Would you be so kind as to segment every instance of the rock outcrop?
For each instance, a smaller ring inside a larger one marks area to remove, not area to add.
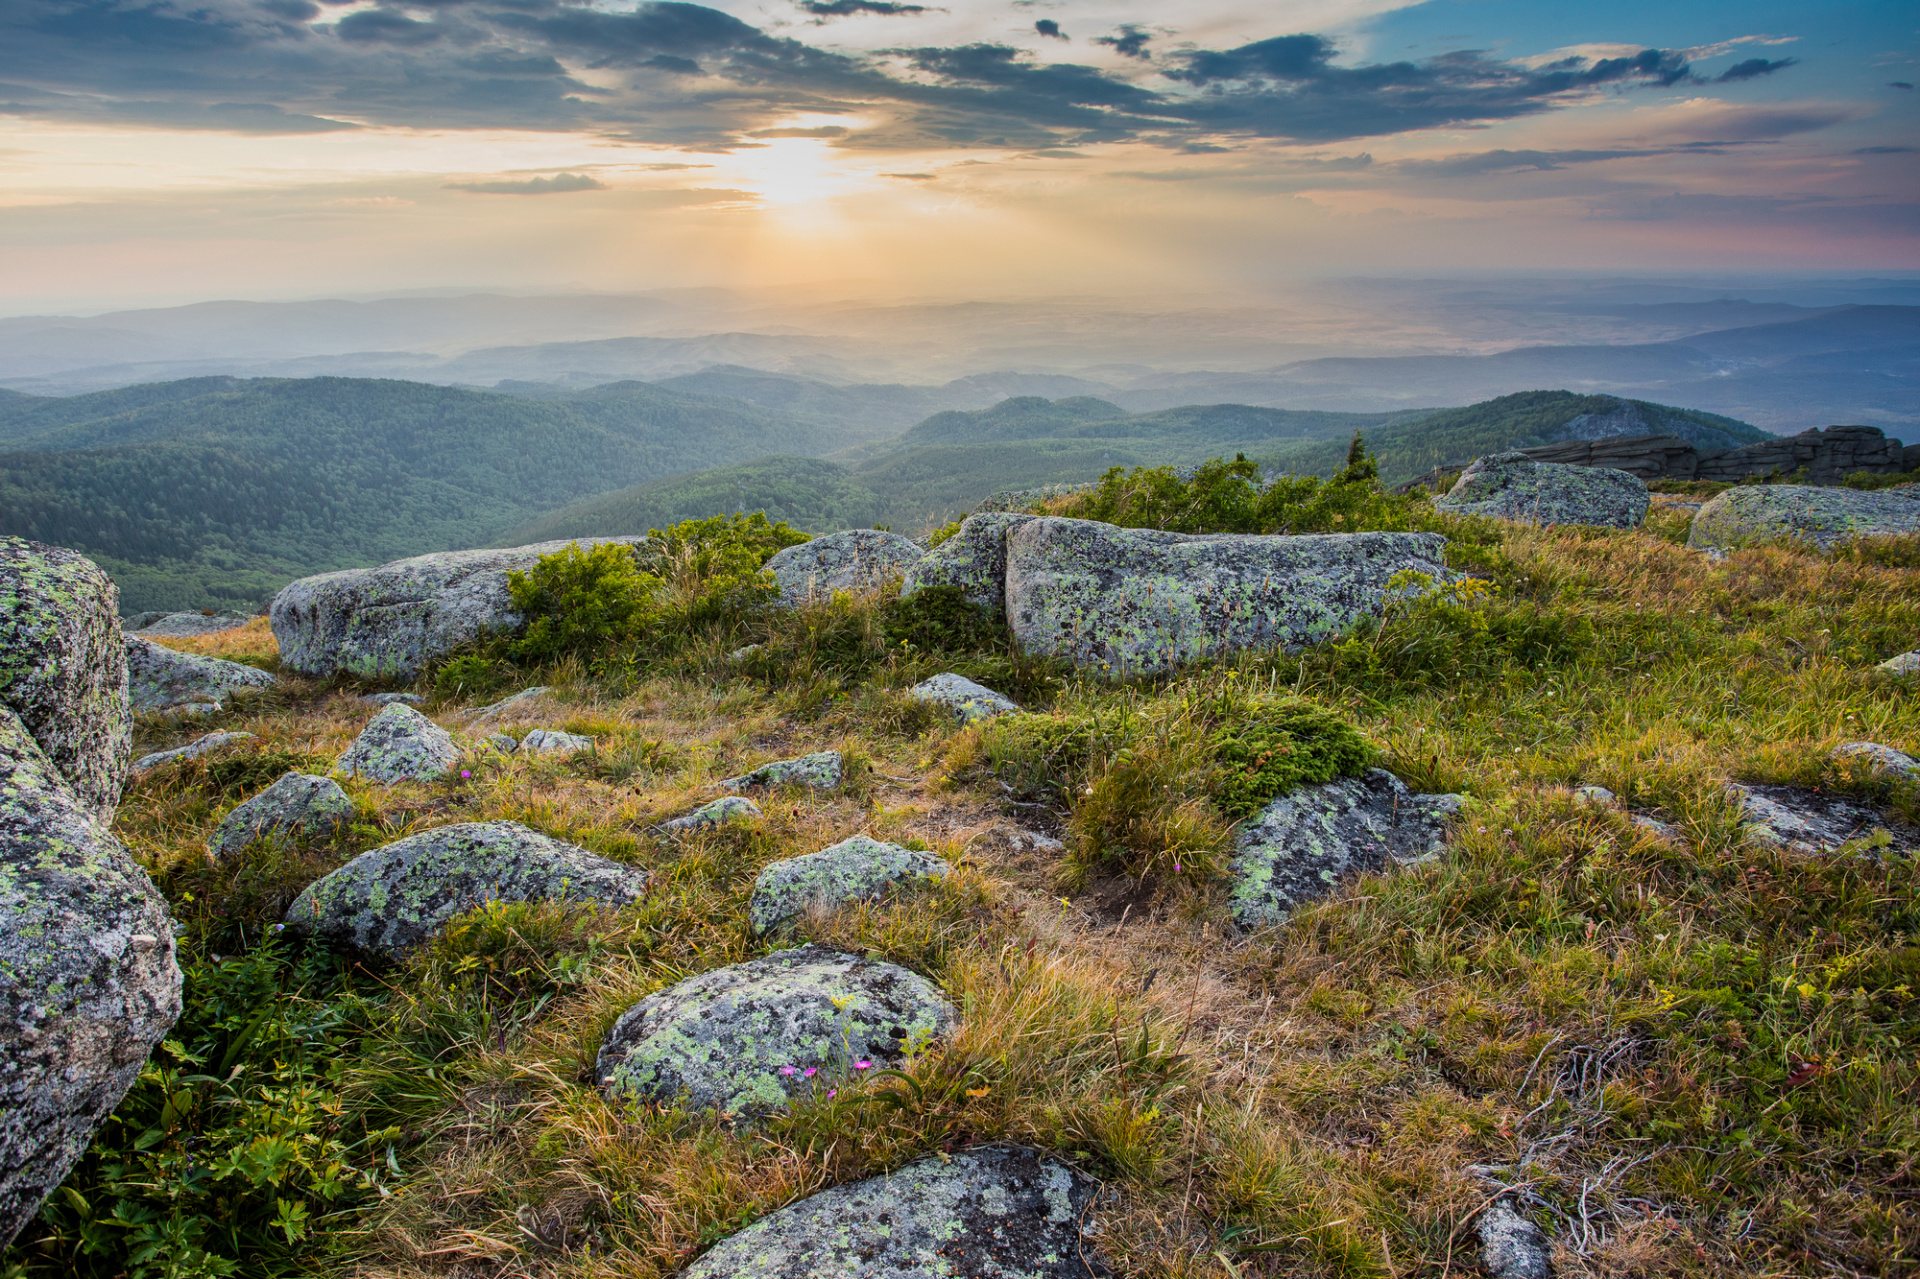
[[[307,675],[351,674],[367,678],[413,679],[439,660],[487,634],[516,630],[524,620],[511,604],[507,573],[531,569],[541,557],[573,544],[585,549],[604,542],[631,544],[647,540],[643,536],[553,541],[509,549],[448,551],[400,560],[375,568],[338,571],[299,579],[281,590],[270,605],[270,619],[284,669]]]
[[[1908,827],[1866,803],[1845,796],[1793,786],[1737,783],[1727,786],[1728,794],[1740,809],[1747,835],[1755,841],[1807,854],[1827,854],[1854,840],[1863,839],[1884,828],[1900,836],[1900,846],[1920,847],[1920,830]]]
[[[764,565],[778,583],[780,603],[791,608],[812,600],[829,598],[836,592],[858,593],[881,589],[893,578],[908,573],[924,554],[923,549],[907,537],[882,530],[862,529],[829,534],[777,552]]]
[[[146,638],[183,637],[217,633],[238,628],[251,620],[250,616],[235,612],[182,611],[167,613],[142,613],[128,620],[124,629],[129,633],[136,633]]]
[[[1434,500],[1434,508],[1456,514],[1476,515],[1537,524],[1568,524],[1634,528],[1643,523],[1651,499],[1645,482],[1622,470],[1535,461],[1523,453],[1507,452],[1479,458],[1462,473],[1448,494]]]
[[[903,596],[931,587],[948,586],[959,588],[969,602],[998,614],[1004,612],[1008,533],[1036,517],[1012,513],[977,513],[966,518],[953,536],[930,550],[907,571],[902,584]]]
[[[511,821],[456,824],[424,832],[360,855],[306,888],[284,914],[286,929],[297,935],[315,935],[332,945],[391,957],[433,938],[453,919],[489,901],[509,902],[555,900],[624,905],[643,895],[649,878],[643,869],[597,856]]]
[[[968,725],[1020,710],[1018,705],[1000,693],[953,673],[942,673],[916,685],[909,691],[912,697],[935,704],[949,712],[960,722]]]
[[[335,763],[333,772],[382,784],[412,780],[431,781],[443,776],[455,766],[463,753],[450,734],[422,714],[403,704],[390,704],[378,712]]]
[[[839,751],[822,751],[791,759],[770,762],[745,774],[720,780],[717,784],[726,789],[735,790],[786,785],[799,785],[817,789],[832,789],[839,786],[844,778],[844,759]]]
[[[750,799],[740,796],[726,796],[707,803],[683,815],[661,823],[656,829],[665,832],[677,832],[705,828],[739,820],[753,820],[763,816],[760,807]]]
[[[1697,549],[1730,549],[1750,541],[1780,538],[1809,542],[1826,551],[1855,538],[1882,535],[1910,535],[1920,531],[1920,484],[1881,490],[1859,490],[1799,485],[1759,485],[1732,488],[1711,499],[1693,518],[1688,545]]]
[[[134,712],[151,712],[189,706],[217,708],[235,694],[261,691],[280,682],[273,674],[252,666],[203,655],[177,651],[134,634],[125,639],[129,697]]]
[[[753,1118],[787,1106],[792,1099],[823,1095],[849,1078],[894,1066],[949,1030],[954,1012],[934,985],[908,969],[809,945],[697,975],[639,1001],[616,1022],[599,1053],[595,1074],[609,1097],[722,1112],[736,1118]]]
[[[216,860],[242,852],[256,840],[265,839],[278,843],[295,844],[331,838],[355,816],[355,807],[349,796],[331,779],[290,771],[263,791],[236,807],[223,819],[206,845],[209,856]]]
[[[1032,519],[1010,532],[1006,590],[1009,625],[1026,653],[1059,657],[1119,677],[1164,672],[1185,663],[1243,649],[1294,648],[1333,638],[1362,616],[1379,610],[1394,574],[1406,568],[1445,578],[1441,535],[1422,533],[1369,533],[1293,536],[1191,535],[1117,527],[1097,522],[1048,517]]]
[[[165,764],[181,760],[199,758],[220,748],[236,742],[254,739],[254,734],[241,731],[221,731],[207,734],[184,746],[143,756],[134,762],[131,771],[135,776]]]
[[[855,901],[876,899],[900,886],[918,884],[943,878],[951,871],[947,863],[936,856],[858,835],[817,852],[775,862],[765,867],[755,883],[747,908],[749,925],[762,935],[797,917],[811,907],[830,909]]]

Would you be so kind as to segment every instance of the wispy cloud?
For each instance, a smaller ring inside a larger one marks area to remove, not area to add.
[[[495,180],[491,181],[447,184],[448,188],[476,194],[501,195],[541,195],[601,190],[608,189],[606,184],[586,174],[571,173],[520,180]]]

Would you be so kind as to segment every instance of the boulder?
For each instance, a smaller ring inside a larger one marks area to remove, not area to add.
[[[383,692],[361,695],[358,700],[371,705],[382,706],[398,703],[416,707],[423,704],[426,700],[423,695],[403,692]]]
[[[252,620],[249,615],[235,612],[217,612],[184,611],[158,614],[141,614],[130,620],[124,629],[130,633],[137,633],[147,638],[196,636],[221,632],[238,628]]]
[[[494,718],[511,711],[527,708],[529,703],[552,692],[549,686],[535,686],[520,691],[471,712],[474,719]]]
[[[519,742],[518,749],[524,753],[572,753],[594,750],[595,743],[592,737],[556,730],[536,728],[527,733]]]
[[[862,593],[883,588],[890,580],[911,570],[925,552],[910,539],[884,530],[859,529],[827,535],[778,551],[764,566],[778,582],[780,603],[790,607],[829,597],[836,592]]]
[[[497,821],[451,825],[424,832],[360,855],[306,888],[284,914],[287,930],[297,935],[316,935],[333,946],[392,956],[433,938],[451,920],[490,901],[510,902],[556,900],[624,905],[643,895],[649,878],[643,869],[603,858],[512,822]]]
[[[945,709],[963,724],[968,725],[1020,710],[1018,705],[1003,695],[956,674],[944,672],[916,685],[909,691],[912,698],[930,702]]]
[[[853,1076],[896,1066],[950,1029],[954,1011],[932,983],[905,968],[809,945],[697,975],[643,999],[619,1018],[598,1054],[596,1075],[609,1097],[721,1112],[750,1119],[784,1107],[794,1098],[822,1094]]]
[[[336,761],[333,772],[382,784],[411,780],[434,780],[450,772],[463,754],[450,735],[419,712],[398,703],[381,709]]]
[[[99,804],[76,793],[64,773],[13,711],[0,706],[0,937],[0,1251],[4,1249],[85,1151],[95,1129],[113,1110],[181,1009],[181,979],[167,904],[128,853],[98,818]]]
[[[1920,649],[1893,657],[1879,664],[1878,669],[1895,675],[1920,674]]]
[[[1099,1279],[1110,1274],[1083,1225],[1098,1186],[1069,1166],[1027,1149],[986,1147],[923,1159],[887,1174],[823,1190],[768,1215],[715,1245],[682,1273],[682,1279],[1038,1279]]]
[[[355,806],[346,793],[331,779],[290,771],[265,790],[239,805],[224,817],[206,845],[209,856],[216,860],[242,851],[262,837],[278,844],[294,844],[331,838],[355,816]]]
[[[1370,769],[1363,775],[1302,787],[1275,799],[1240,830],[1232,870],[1231,909],[1237,923],[1248,930],[1284,922],[1296,909],[1330,892],[1342,879],[1402,863],[1418,863],[1443,852],[1446,822],[1464,801],[1460,795],[1417,795],[1384,769]]]
[[[151,712],[207,704],[217,707],[232,694],[262,690],[280,682],[272,673],[248,665],[192,653],[181,652],[131,634],[125,638],[130,703],[134,712]]]
[[[0,539],[0,704],[10,708],[91,814],[109,823],[128,775],[132,737],[125,644],[118,624],[118,592],[111,579],[90,560],[69,550],[11,537]]]
[[[1494,1200],[1481,1214],[1476,1224],[1482,1247],[1482,1261],[1488,1273],[1496,1279],[1551,1279],[1551,1246],[1545,1234],[1537,1225],[1517,1211],[1507,1195]]]
[[[132,764],[132,773],[138,775],[165,764],[181,760],[201,757],[221,747],[240,741],[253,739],[253,734],[240,731],[221,731],[207,734],[184,746],[143,756]]]
[[[818,852],[775,862],[765,867],[756,880],[747,908],[749,926],[762,935],[797,917],[811,907],[831,909],[853,901],[875,899],[899,885],[910,885],[944,878],[951,869],[945,861],[932,855],[857,835]]]
[[[554,541],[507,549],[448,551],[399,560],[376,568],[338,571],[300,579],[283,588],[271,603],[269,615],[284,669],[308,675],[352,674],[365,678],[413,679],[438,661],[488,634],[517,630],[524,620],[511,604],[507,573],[531,569],[541,557],[575,544],[584,549],[606,542],[629,544],[645,541],[643,536]]]
[[[1870,770],[1901,780],[1920,780],[1920,761],[1902,751],[1878,743],[1852,742],[1841,745],[1833,753],[1835,759],[1844,761],[1852,759],[1863,760]]]
[[[703,805],[683,815],[661,823],[656,829],[665,832],[676,832],[721,825],[734,820],[753,820],[762,816],[762,809],[751,800],[740,796],[725,796]]]
[[[1821,854],[1835,851],[1848,842],[1870,836],[1876,829],[1887,828],[1907,837],[1902,846],[1912,845],[1919,832],[1885,816],[1872,806],[1844,796],[1792,786],[1735,783],[1726,787],[1729,795],[1741,811],[1748,836],[1755,841],[1802,853]]]
[[[723,779],[716,784],[732,790],[785,785],[800,785],[818,789],[831,789],[840,785],[844,776],[844,759],[839,751],[822,751],[791,759],[771,762],[740,776]]]
[[[1750,541],[1780,538],[1809,542],[1825,551],[1858,537],[1920,533],[1920,484],[1876,491],[1796,485],[1760,485],[1737,487],[1713,497],[1693,518],[1688,544],[1695,549],[1729,549]]]
[[[1042,516],[1009,533],[1006,595],[1010,628],[1026,653],[1060,657],[1119,677],[1165,672],[1182,664],[1242,649],[1296,648],[1336,637],[1365,615],[1379,611],[1395,573],[1411,569],[1444,579],[1443,536],[1426,533],[1363,533],[1296,536],[1192,535],[1119,527],[1091,521]]]
[[[1446,496],[1434,500],[1435,509],[1455,514],[1474,515],[1538,524],[1568,524],[1634,528],[1643,522],[1651,500],[1645,481],[1623,470],[1540,462],[1515,451],[1481,457],[1464,471]]]
[[[902,595],[909,595],[929,587],[948,586],[960,588],[969,602],[998,614],[1004,612],[1008,533],[1035,517],[1012,513],[977,513],[966,518],[952,537],[928,551],[908,570],[903,580]]]

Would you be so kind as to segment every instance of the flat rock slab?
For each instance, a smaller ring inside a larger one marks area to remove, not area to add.
[[[129,697],[134,712],[162,711],[189,705],[209,703],[217,705],[236,693],[255,692],[278,684],[277,676],[252,666],[197,654],[178,652],[140,636],[126,636]]]
[[[908,537],[882,530],[862,529],[829,534],[782,550],[770,558],[764,566],[778,584],[780,604],[789,607],[829,598],[836,592],[861,593],[884,588],[890,580],[908,573],[925,552]]]
[[[248,615],[235,612],[210,613],[197,611],[183,611],[161,614],[142,614],[130,620],[127,631],[148,638],[171,637],[186,637],[225,632],[245,625],[253,619]]]
[[[13,712],[0,706],[0,926],[0,1247],[2,1251],[82,1155],[98,1125],[111,1113],[181,1009],[181,978],[167,904],[146,876]]]
[[[1825,550],[1859,537],[1920,533],[1920,484],[1874,491],[1802,485],[1754,485],[1731,488],[1713,498],[1694,516],[1687,545],[1696,549],[1730,549],[1751,541],[1781,538],[1812,543]]]
[[[1427,533],[1365,533],[1298,536],[1188,535],[1153,530],[1123,529],[1098,522],[1045,517],[1028,521],[1009,532],[1006,595],[1009,625],[1025,653],[1065,658],[1078,667],[1120,677],[1166,672],[1187,663],[1245,649],[1295,648],[1336,638],[1361,617],[1379,612],[1395,573],[1413,569],[1445,580],[1444,537]]]
[[[449,733],[418,712],[402,704],[393,704],[378,712],[334,765],[333,772],[382,784],[411,780],[435,780],[451,770],[463,754]]]
[[[1727,787],[1728,793],[1740,807],[1751,839],[1803,853],[1828,853],[1851,841],[1866,838],[1882,827],[1894,836],[1895,846],[1902,849],[1920,848],[1920,830],[1889,816],[1869,804],[1850,797],[1793,786],[1734,783]]]
[[[773,863],[764,868],[755,883],[748,905],[748,921],[755,932],[764,934],[802,914],[811,907],[830,909],[855,901],[875,899],[895,888],[944,878],[951,869],[945,861],[929,853],[915,851],[860,835],[817,852]]]
[[[490,901],[512,902],[554,900],[625,905],[645,893],[649,877],[644,870],[595,855],[510,821],[456,824],[421,833],[358,856],[305,889],[283,916],[289,933],[317,936],[335,946],[392,956],[433,938],[451,920]]]
[[[911,697],[938,705],[949,712],[960,722],[968,725],[1020,710],[1018,705],[1000,693],[953,673],[942,673],[915,685],[910,691]]]
[[[684,831],[720,825],[737,820],[754,820],[763,816],[760,807],[750,799],[740,796],[725,796],[703,805],[687,813],[659,824],[657,830],[672,832]]]
[[[772,762],[742,775],[721,780],[716,784],[731,790],[788,785],[799,785],[819,789],[834,789],[842,783],[844,776],[844,759],[839,751],[824,751],[786,760]]]
[[[926,552],[903,577],[902,595],[937,586],[959,587],[969,602],[998,614],[1004,612],[1008,533],[1035,518],[1024,514],[998,512],[970,515],[951,538]]]
[[[994,1279],[1093,1279],[1111,1274],[1082,1228],[1097,1191],[1097,1184],[1071,1168],[1028,1149],[984,1148],[919,1161],[889,1174],[831,1188],[780,1209],[715,1245],[683,1272],[683,1279]]]
[[[1920,761],[1902,751],[1882,744],[1865,742],[1852,742],[1841,745],[1833,751],[1834,758],[1843,762],[1850,760],[1863,762],[1871,771],[1903,780],[1920,779]]]
[[[206,845],[209,856],[218,859],[242,852],[256,840],[267,839],[275,843],[292,845],[331,838],[356,815],[355,807],[349,796],[331,779],[290,771],[263,791],[236,807],[223,819]]]
[[[1386,770],[1372,769],[1359,776],[1299,788],[1274,800],[1240,831],[1232,872],[1231,909],[1238,925],[1251,929],[1282,923],[1299,907],[1332,891],[1344,879],[1399,863],[1417,862],[1444,852],[1445,821],[1464,803],[1459,795],[1416,795]]]
[[[873,1070],[893,1067],[951,1029],[954,1011],[934,985],[908,969],[809,945],[701,974],[640,1000],[615,1023],[597,1058],[596,1075],[607,1095],[751,1119],[785,1107],[794,1098],[822,1095],[847,1079]]]
[[[595,743],[592,737],[562,731],[536,728],[527,733],[519,743],[518,749],[525,753],[555,753],[562,754],[593,750]]]
[[[1537,461],[1521,452],[1506,452],[1480,457],[1462,473],[1448,494],[1434,501],[1434,508],[1454,514],[1475,515],[1536,524],[1567,524],[1635,528],[1644,521],[1651,499],[1645,481],[1623,470]]]
[[[224,731],[207,734],[184,746],[143,756],[134,762],[131,771],[137,775],[169,763],[187,759],[198,758],[220,748],[240,741],[254,739],[254,734],[241,731]]]

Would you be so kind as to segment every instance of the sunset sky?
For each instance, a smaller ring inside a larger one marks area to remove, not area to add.
[[[455,287],[628,289],[849,282],[876,290],[950,295],[1250,291],[1305,275],[1524,269],[1913,271],[1920,261],[1920,7],[1890,2],[1391,0],[1021,0],[725,0],[712,6],[519,0],[0,0],[0,313],[232,298],[275,298]]]

